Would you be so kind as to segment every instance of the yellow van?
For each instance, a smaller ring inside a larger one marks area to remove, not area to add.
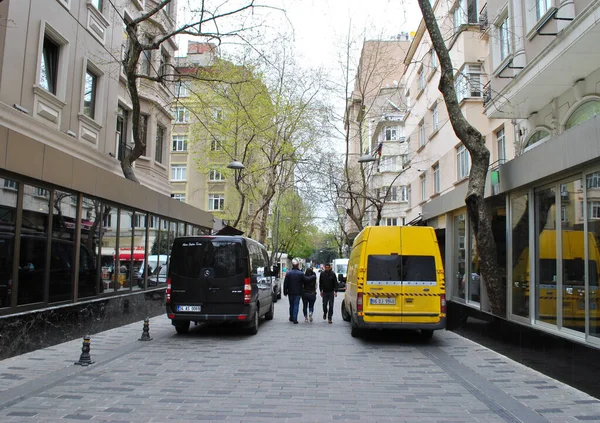
[[[585,330],[585,253],[584,248],[585,232],[575,230],[562,230],[562,251],[563,285],[562,311],[563,319],[562,326],[576,330]],[[557,294],[556,290],[557,268],[557,234],[555,230],[543,230],[539,235],[538,243],[539,257],[538,281],[539,299],[537,306],[537,316],[539,320],[552,324],[557,324]],[[590,320],[595,321],[600,317],[600,299],[598,287],[599,283],[600,255],[600,249],[593,233],[588,233],[589,262],[587,271],[589,276]],[[529,305],[530,291],[530,274],[529,249],[525,248],[520,255],[518,261],[513,269],[513,303]]]
[[[351,333],[354,337],[359,335],[363,329],[409,329],[420,330],[424,338],[431,338],[434,330],[444,329],[446,325],[446,305],[444,272],[438,242],[432,227],[407,226],[401,227],[375,226],[365,228],[354,241],[349,261],[347,276],[347,289],[341,306],[343,319],[351,322]]]

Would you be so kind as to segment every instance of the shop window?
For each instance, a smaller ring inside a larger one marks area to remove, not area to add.
[[[465,300],[465,285],[463,282],[466,272],[466,247],[465,238],[466,234],[465,213],[454,217],[454,249],[455,253],[454,257],[455,273],[456,277],[453,292],[458,295],[458,298]]]
[[[600,339],[600,249],[599,245],[600,239],[600,187],[597,182],[600,181],[600,171],[586,175],[587,198],[588,218],[587,216],[588,264],[589,301],[587,309],[589,310],[589,335]]]
[[[119,223],[118,240],[119,244],[117,265],[115,268],[115,285],[116,289],[122,291],[131,289],[131,282],[133,278],[134,268],[136,263],[136,259],[133,247],[133,237],[134,233],[133,229],[134,211],[120,208],[119,213]]]
[[[529,220],[528,195],[526,194],[511,199],[511,217],[512,223],[511,227],[512,245],[512,282],[511,286],[512,304],[512,314],[524,317],[529,317],[529,289],[530,285],[529,274],[529,231],[530,225]]]
[[[101,201],[96,199],[84,197],[83,202],[91,207],[86,208],[81,219],[81,231],[80,229],[81,238],[78,283],[78,298],[84,298],[93,296],[103,291],[103,284],[100,284],[100,274],[98,271],[99,259],[101,255],[101,244],[102,214],[103,207]]]
[[[10,179],[0,178],[0,187],[5,187],[5,189],[0,189],[0,309],[12,306],[12,293],[14,288],[13,279],[14,243],[16,220],[17,216],[18,182]]]
[[[76,241],[75,232],[77,217],[77,206],[73,202],[73,198],[77,199],[77,194],[64,191],[56,190],[54,194],[53,204],[52,235],[50,258],[49,279],[49,301],[53,303],[73,300],[74,262],[75,264]]]

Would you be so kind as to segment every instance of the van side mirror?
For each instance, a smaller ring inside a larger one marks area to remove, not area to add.
[[[275,265],[272,268],[272,276],[278,277],[279,275],[279,266]]]

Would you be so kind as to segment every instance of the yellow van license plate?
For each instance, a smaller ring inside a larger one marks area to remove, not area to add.
[[[396,303],[396,298],[370,298],[370,304],[375,305],[395,305]]]
[[[177,307],[177,311],[182,312],[200,312],[201,310],[201,306],[196,306],[182,305],[178,305]]]

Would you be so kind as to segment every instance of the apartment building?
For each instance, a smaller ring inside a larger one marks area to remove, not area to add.
[[[489,118],[507,118],[516,121],[516,157],[499,168],[499,193],[506,197],[507,217],[507,315],[511,320],[587,344],[600,345],[599,249],[600,229],[600,79],[600,52],[597,47],[600,40],[600,1],[527,0],[509,1],[494,0],[487,2],[487,19],[491,42],[490,81],[485,90],[485,112]],[[529,272],[524,273],[524,262]]]
[[[349,158],[348,163],[350,181],[345,181],[344,190],[351,192],[343,195],[344,208],[352,207],[356,215],[362,217],[362,226],[377,223],[377,207],[382,217],[380,224],[398,225],[405,221],[403,209],[406,203],[403,193],[406,189],[393,173],[402,169],[405,150],[404,117],[406,113],[406,107],[400,82],[405,67],[403,60],[410,44],[410,34],[403,33],[391,40],[370,40],[365,42],[362,49],[351,95],[346,104],[345,125],[349,140],[348,149]],[[346,215],[344,222],[345,230],[351,243],[361,228]],[[372,155],[375,161],[359,164],[358,159],[365,153]],[[358,200],[356,204],[365,204],[351,206],[351,196]]]
[[[151,297],[142,295],[158,286],[160,297],[164,291],[164,279],[151,276],[141,263],[149,264],[150,255],[168,255],[169,245],[175,235],[209,232],[214,224],[211,214],[170,199],[167,142],[170,138],[172,87],[151,81],[139,82],[146,152],[134,165],[140,185],[123,178],[119,159],[132,145],[131,101],[126,87],[121,61],[128,45],[123,26],[124,19],[133,19],[153,5],[154,1],[50,0],[4,0],[0,5],[0,15],[6,21],[0,28],[0,237],[0,325],[14,323],[11,319],[34,319],[52,308],[52,317],[70,313],[74,309],[90,311],[101,303],[136,303],[139,307],[130,314],[150,312],[144,302]],[[159,72],[171,61],[176,45],[167,41],[160,50],[144,56],[139,68],[143,72]],[[175,25],[174,4],[154,17],[153,27],[166,31]]]

